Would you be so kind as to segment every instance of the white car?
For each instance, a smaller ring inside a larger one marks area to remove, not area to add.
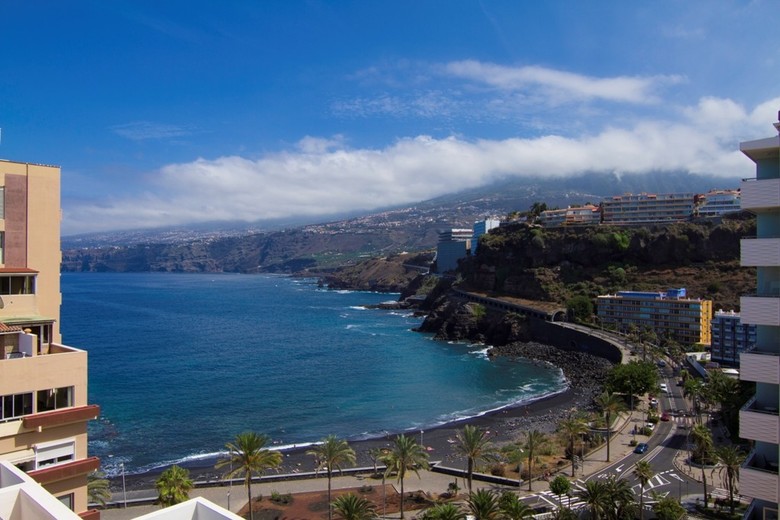
[[[660,386],[661,391],[665,393],[668,393],[668,388],[666,383],[661,383]]]

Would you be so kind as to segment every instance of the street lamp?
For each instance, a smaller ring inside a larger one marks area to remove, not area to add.
[[[127,506],[127,499],[126,488],[125,471],[125,467],[124,462],[121,462],[122,478],[123,493],[124,507],[126,510]]]

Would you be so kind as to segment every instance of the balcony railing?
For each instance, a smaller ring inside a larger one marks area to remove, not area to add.
[[[755,396],[740,409],[739,418],[739,431],[742,438],[776,444],[780,443],[780,416],[778,413],[778,403],[776,400],[772,402],[759,402]]]
[[[741,306],[741,319],[743,323],[761,325],[780,326],[780,291],[774,290],[772,291],[760,291],[754,294],[743,295],[740,300]]]
[[[780,353],[776,352],[763,350],[762,347],[756,347],[748,351],[742,353],[740,357],[740,377],[742,380],[772,384],[780,384]]]
[[[768,209],[780,207],[780,179],[776,178],[768,179],[745,179],[741,184],[741,209],[754,210]]]
[[[740,489],[742,494],[763,500],[774,502],[778,502],[778,464],[777,460],[771,460],[753,450],[746,459],[741,468],[740,475]]]

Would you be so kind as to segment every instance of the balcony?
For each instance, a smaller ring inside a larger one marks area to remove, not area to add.
[[[768,238],[760,238],[750,237],[741,240],[741,265],[747,267],[780,266],[780,238],[776,237]]]
[[[774,178],[770,179],[751,179],[743,180],[741,184],[741,206],[742,210],[759,211],[767,210],[780,207],[780,178]]]
[[[23,417],[23,427],[33,429],[41,429],[49,427],[54,427],[77,422],[84,422],[95,419],[100,415],[100,407],[97,405],[87,405],[85,406],[67,408],[49,411]]]
[[[774,461],[767,460],[764,456],[753,451],[749,454],[740,471],[740,489],[742,494],[755,498],[776,503],[778,502],[778,487],[779,483],[778,474],[778,464],[776,460]]]
[[[60,464],[45,468],[28,472],[28,475],[41,484],[48,484],[68,479],[89,473],[100,468],[100,460],[96,457],[90,457],[88,458],[66,463]]]
[[[741,322],[749,324],[776,326],[780,326],[780,294],[757,294],[755,295],[742,296],[740,299],[741,307]]]
[[[758,382],[772,384],[780,384],[780,355],[776,352],[769,352],[756,348],[747,352],[743,352],[740,357],[740,379],[746,381]]]
[[[758,403],[754,397],[744,405],[740,411],[739,418],[739,433],[742,438],[776,444],[780,444],[780,415],[778,415],[778,403]]]

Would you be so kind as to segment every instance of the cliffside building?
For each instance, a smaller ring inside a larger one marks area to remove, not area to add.
[[[651,194],[643,193],[638,195],[628,194],[607,198],[602,203],[602,222],[606,225],[637,225],[653,223],[668,223],[689,220],[694,212],[694,194],[690,193],[674,194]]]
[[[445,273],[456,269],[458,264],[458,260],[466,257],[470,250],[473,233],[472,229],[451,229],[439,233],[436,258],[436,267],[438,273]]]
[[[780,357],[780,135],[740,143],[740,150],[756,164],[756,178],[743,180],[741,187],[742,208],[756,214],[756,237],[742,239],[741,244],[741,265],[757,268],[757,293],[741,296],[741,317],[743,322],[756,325],[756,344],[754,349],[742,353],[740,364],[740,380],[755,382],[755,395],[740,409],[739,424],[739,437],[752,441],[753,448],[740,469],[740,494],[754,498],[744,518],[751,520],[777,520],[780,497],[780,479],[777,474],[780,455]],[[780,133],[780,121],[773,125]]]
[[[578,226],[581,225],[598,225],[601,220],[601,209],[597,206],[588,204],[583,206],[569,207],[565,209],[551,210],[543,211],[539,216],[539,222],[544,227]]]
[[[478,246],[479,238],[483,235],[488,233],[491,229],[498,228],[500,224],[500,220],[496,219],[487,219],[475,222],[473,226],[473,233],[471,239],[471,254],[476,254]]]
[[[711,324],[711,360],[724,364],[739,365],[739,357],[742,352],[752,349],[755,345],[756,337],[756,326],[742,322],[740,314],[733,311],[716,311]]]
[[[735,213],[741,211],[741,195],[740,190],[712,190],[704,194],[700,195],[696,197],[696,215],[701,218],[714,218],[721,217],[730,213]]]
[[[56,167],[4,161],[0,162],[0,458],[26,472],[69,508],[85,518],[99,518],[98,511],[87,511],[87,474],[99,468],[99,459],[87,455],[87,422],[99,416],[99,407],[87,403],[87,352],[62,344],[60,329],[60,170]]]
[[[710,322],[712,318],[712,301],[687,298],[685,288],[671,289],[666,292],[651,292],[621,291],[614,295],[597,296],[597,316],[605,327],[613,327],[620,331],[626,331],[631,324],[640,328],[647,327],[655,331],[658,336],[667,336],[683,345],[710,344]]]

